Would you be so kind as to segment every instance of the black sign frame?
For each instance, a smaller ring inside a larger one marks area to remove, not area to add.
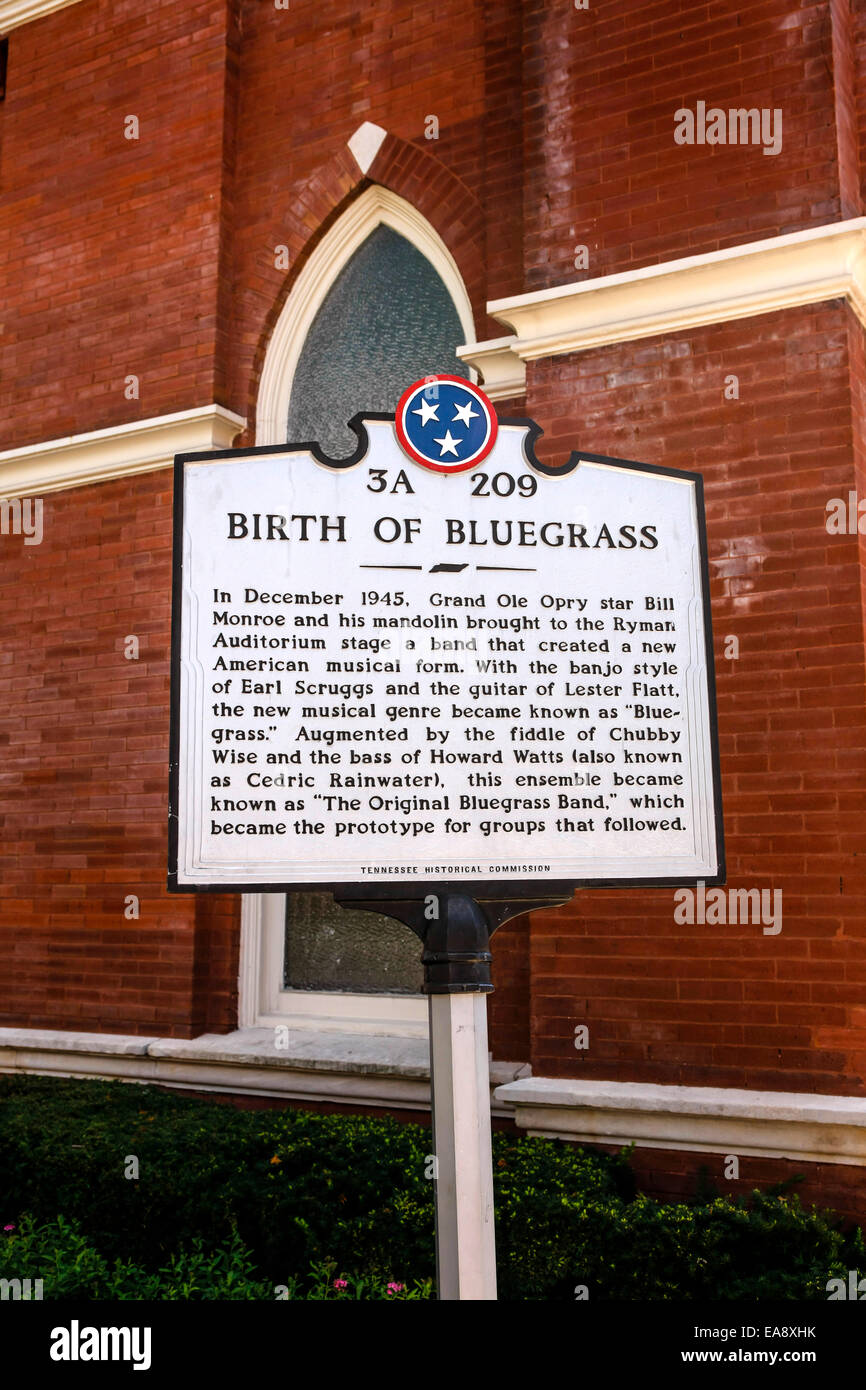
[[[692,481],[695,492],[706,663],[715,840],[718,869],[714,875],[647,876],[639,878],[536,879],[505,876],[501,879],[403,879],[368,881],[185,884],[178,882],[178,828],[180,736],[181,633],[183,574],[184,481],[186,465],[213,461],[304,453],[333,470],[350,469],[363,460],[370,444],[364,421],[394,422],[394,413],[369,412],[357,413],[348,423],[359,443],[345,459],[333,459],[323,452],[317,442],[290,443],[237,449],[191,452],[175,455],[174,466],[168,848],[167,890],[176,893],[260,893],[327,892],[347,905],[385,910],[386,903],[402,904],[406,913],[414,917],[416,906],[430,895],[461,895],[480,901],[499,922],[537,906],[568,902],[577,889],[633,889],[689,886],[701,881],[712,887],[726,883],[725,853],[707,534],[702,474],[574,449],[565,465],[552,466],[537,459],[534,444],[543,431],[535,421],[524,417],[500,417],[499,426],[518,426],[526,431],[522,447],[528,465],[544,476],[564,476],[582,461]]]

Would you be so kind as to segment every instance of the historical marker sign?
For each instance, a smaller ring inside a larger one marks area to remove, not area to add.
[[[176,462],[175,571],[170,884],[173,888],[266,889],[354,884],[405,897],[439,886],[490,897],[529,883],[545,898],[578,884],[721,882],[723,866],[703,508],[700,476],[576,452],[565,468],[551,469],[534,459],[535,424],[525,420],[498,423],[483,393],[454,377],[409,387],[395,415],[353,422],[360,444],[351,459],[335,462],[310,445],[182,456]]]

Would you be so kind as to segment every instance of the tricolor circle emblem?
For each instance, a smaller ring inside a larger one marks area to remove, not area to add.
[[[415,382],[401,396],[395,415],[396,434],[403,450],[421,466],[443,473],[456,473],[477,465],[490,453],[496,440],[498,424],[492,403],[478,387],[456,376],[436,375]]]

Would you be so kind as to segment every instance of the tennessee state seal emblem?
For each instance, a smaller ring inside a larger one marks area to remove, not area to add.
[[[497,418],[492,404],[481,390],[470,382],[451,375],[436,375],[415,382],[401,396],[395,415],[395,426],[398,439],[405,453],[423,467],[443,473],[457,473],[478,465],[492,450],[497,436]]]

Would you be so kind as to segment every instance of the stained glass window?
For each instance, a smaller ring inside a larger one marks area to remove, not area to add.
[[[388,226],[380,225],[372,232],[337,277],[313,321],[297,365],[290,398],[287,439],[293,442],[317,441],[335,459],[350,454],[358,441],[344,423],[359,411],[393,412],[402,392],[410,383],[432,373],[448,373],[468,379],[468,367],[456,357],[455,350],[464,340],[464,333],[452,298],[433,266],[415,246]]]
[[[286,988],[334,992],[415,994],[420,992],[422,980],[421,942],[405,925],[374,913],[342,909],[327,893],[292,893],[287,896],[284,984]]]

